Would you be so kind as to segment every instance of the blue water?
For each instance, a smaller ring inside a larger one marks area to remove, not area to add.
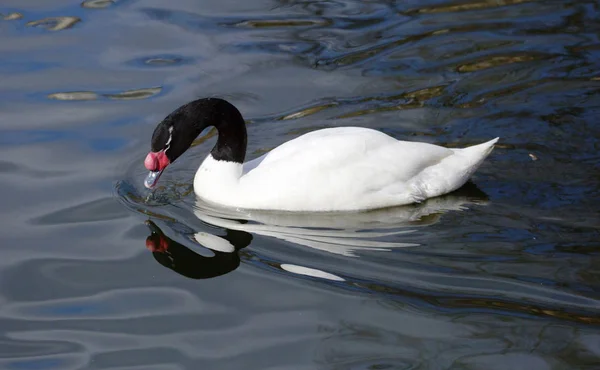
[[[597,369],[600,365],[600,170],[600,5],[593,1],[297,1],[87,0],[82,3],[62,0],[3,1],[0,8],[0,220],[0,368],[5,369],[546,369]],[[354,125],[378,129],[395,137],[460,148],[501,136],[496,148],[468,185],[458,192],[414,206],[351,215],[227,214],[197,202],[190,186],[196,168],[215,142],[211,132],[163,174],[160,188],[150,196],[143,188],[143,161],[154,126],[173,110],[195,97],[222,96],[236,105],[248,121],[249,160],[296,136],[318,128]]]

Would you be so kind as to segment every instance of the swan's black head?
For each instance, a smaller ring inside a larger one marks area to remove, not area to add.
[[[218,141],[211,153],[214,159],[243,163],[245,156],[247,138],[245,124],[240,112],[230,103],[222,99],[216,98],[206,98],[193,101],[178,108],[156,126],[151,141],[151,151],[147,156],[144,162],[145,166],[150,172],[145,182],[145,187],[152,188],[156,185],[160,176],[167,166],[172,163],[186,151],[205,128],[215,126],[219,133]]]

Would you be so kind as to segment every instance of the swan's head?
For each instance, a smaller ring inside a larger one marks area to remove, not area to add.
[[[175,160],[181,153],[175,157],[175,147],[172,147],[174,130],[174,125],[165,124],[164,121],[159,124],[154,132],[151,143],[151,150],[146,157],[144,161],[145,168],[150,171],[144,183],[147,188],[153,188],[157,183],[160,176],[167,166]]]
[[[151,138],[151,149],[144,162],[145,167],[150,171],[144,183],[147,188],[154,188],[164,170],[187,150],[204,129],[210,126],[215,126],[219,131],[220,136],[223,135],[228,139],[219,150],[224,151],[224,155],[229,155],[232,151],[238,157],[240,151],[242,161],[245,154],[246,142],[244,121],[238,110],[231,104],[223,99],[213,98],[203,98],[188,103],[175,110],[157,125]],[[243,137],[236,143],[234,136],[240,125],[243,132]]]

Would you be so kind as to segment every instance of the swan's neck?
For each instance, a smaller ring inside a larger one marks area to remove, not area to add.
[[[239,194],[238,187],[243,168],[243,164],[238,162],[217,160],[211,152],[203,162],[197,171],[194,180],[194,191],[201,197],[211,201],[227,205],[231,203],[235,204],[236,198]]]
[[[196,173],[194,180],[194,191],[200,196],[210,201],[226,205],[236,204],[240,197],[239,184],[245,158],[247,142],[247,133],[245,123],[239,111],[232,106],[228,106],[228,109],[213,110],[210,116],[205,120],[211,122],[218,131],[218,139],[211,152],[203,162]],[[226,104],[222,100],[214,104]]]
[[[241,115],[237,110],[233,111],[228,111],[222,114],[222,116],[214,125],[218,131],[218,139],[216,144],[211,151],[212,158],[218,161],[233,162],[241,164],[245,161],[247,142],[247,133],[245,123]]]

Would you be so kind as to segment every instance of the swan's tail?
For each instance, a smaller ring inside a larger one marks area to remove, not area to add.
[[[454,169],[453,173],[461,179],[456,182],[461,184],[456,189],[464,184],[474,173],[492,151],[495,143],[500,139],[496,138],[484,143],[460,149],[453,149],[455,155],[450,157]]]
[[[445,158],[439,163],[424,170],[418,177],[417,181],[414,183],[415,189],[421,189],[419,194],[423,199],[441,195],[455,190],[463,186],[492,151],[499,138],[496,138],[487,142],[469,147],[458,149],[450,149],[455,153]]]
[[[484,143],[460,149],[452,149],[457,155],[462,157],[465,164],[469,167],[473,168],[472,174],[480,165],[484,161],[494,148],[494,144],[499,140],[499,137],[496,138]]]

